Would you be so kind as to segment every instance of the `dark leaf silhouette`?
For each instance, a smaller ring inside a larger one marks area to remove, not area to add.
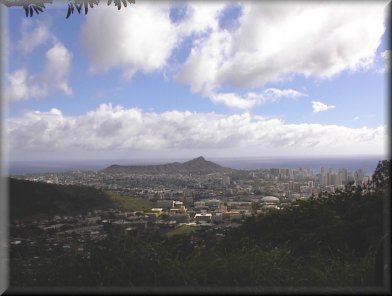
[[[28,3],[28,1],[17,1],[14,3],[8,1],[0,0],[0,4],[1,3],[8,7],[17,6],[22,6],[25,12],[26,17],[31,17],[34,15],[34,11],[37,14],[44,11],[45,7],[45,3],[52,3],[52,0],[44,0],[34,1],[34,3]],[[88,12],[88,7],[93,8],[98,5],[99,5],[100,1],[98,0],[68,0],[68,8],[66,16],[67,20],[70,16],[70,15],[74,13],[75,7],[79,14],[80,14],[83,7],[86,15]],[[128,3],[131,4],[135,4],[135,0],[114,0],[114,5],[120,10],[123,4],[126,8]],[[108,0],[106,5],[112,5],[113,0]]]
[[[28,17],[28,6],[23,6],[23,9],[24,7],[26,17]]]
[[[80,5],[76,4],[75,5],[75,6],[79,14],[80,14],[80,12],[82,7],[81,3]]]
[[[66,17],[67,19],[70,15],[71,13],[71,6],[72,5],[68,4],[68,11]]]

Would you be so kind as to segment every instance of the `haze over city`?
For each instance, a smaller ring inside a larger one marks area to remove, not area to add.
[[[119,10],[103,5],[90,9],[88,15],[74,15],[65,20],[65,8],[60,5],[48,8],[44,13],[26,19],[23,9],[14,8],[8,10],[6,56],[8,62],[6,95],[5,141],[10,161],[153,158],[227,157],[379,155],[381,160],[387,153],[387,81],[390,57],[387,1],[335,2],[163,2],[155,3],[141,1],[130,7]]]

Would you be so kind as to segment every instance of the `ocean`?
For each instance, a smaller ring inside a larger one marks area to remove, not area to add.
[[[258,158],[252,157],[224,158],[204,157],[208,160],[223,166],[235,169],[251,170],[275,168],[306,169],[310,168],[317,174],[322,166],[326,169],[331,168],[334,172],[341,168],[345,168],[349,171],[355,171],[362,168],[366,175],[371,175],[374,171],[379,161],[384,159],[380,156],[354,156],[352,157],[311,157],[307,158],[301,157],[262,157]],[[10,175],[19,175],[35,173],[53,173],[66,172],[80,170],[101,170],[113,164],[128,165],[145,165],[169,163],[174,161],[185,162],[191,159],[138,159],[116,160],[95,160],[73,161],[26,161],[10,162],[8,169]]]
[[[383,158],[379,156],[367,156],[365,157],[331,157],[293,158],[288,157],[276,158],[260,158],[226,159],[216,160],[216,163],[220,164],[220,165],[237,169],[253,170],[260,169],[279,168],[300,169],[298,168],[307,169],[311,169],[315,173],[320,172],[320,168],[323,167],[327,170],[331,167],[332,171],[337,171],[341,168],[345,168],[349,171],[353,172],[359,169],[362,169],[366,175],[370,175],[374,173],[378,163]]]

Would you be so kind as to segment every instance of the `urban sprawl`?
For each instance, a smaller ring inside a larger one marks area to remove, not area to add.
[[[235,170],[228,172],[221,172],[205,174],[142,174],[116,173],[100,171],[77,171],[62,173],[31,174],[13,177],[26,180],[66,185],[82,185],[119,193],[124,196],[145,199],[153,202],[155,207],[138,215],[139,218],[158,225],[164,222],[159,218],[164,214],[165,219],[172,224],[190,223],[210,226],[224,222],[239,222],[244,218],[253,214],[261,214],[272,209],[279,209],[291,205],[293,201],[312,198],[325,198],[339,190],[346,190],[346,185],[350,183],[350,188],[361,186],[366,191],[367,185],[371,180],[371,176],[366,176],[362,169],[352,172],[341,168],[337,172],[321,167],[319,172],[315,173],[310,169],[269,169],[249,171]],[[134,213],[118,213],[121,220],[111,221],[115,223],[135,221]],[[88,213],[89,223],[93,221],[101,223],[105,220],[95,213]],[[152,223],[146,223],[146,228]],[[56,216],[57,220],[61,217]]]
[[[71,252],[84,253],[84,244],[89,241],[98,241],[119,232],[131,235],[146,235],[156,232],[164,235],[181,227],[195,228],[189,243],[195,246],[201,242],[197,232],[214,231],[217,237],[223,237],[229,228],[238,227],[245,218],[254,215],[262,215],[272,210],[277,210],[292,206],[294,201],[312,198],[325,198],[339,191],[350,190],[369,190],[368,184],[372,176],[365,176],[363,169],[352,172],[342,169],[337,172],[321,167],[319,172],[315,173],[309,169],[269,169],[249,171],[236,170],[205,174],[141,174],[117,173],[101,171],[76,171],[65,173],[49,173],[12,176],[19,179],[65,185],[83,185],[114,192],[126,197],[149,200],[153,206],[146,211],[122,211],[118,209],[93,210],[82,215],[55,215],[50,219],[27,221],[11,221],[11,229],[21,229],[14,233],[21,233],[22,229],[40,228],[41,235],[10,235],[11,251],[32,254],[23,264],[26,271],[45,258],[50,258],[50,253],[57,254]]]

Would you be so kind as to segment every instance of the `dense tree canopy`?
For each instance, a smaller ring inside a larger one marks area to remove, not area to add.
[[[391,160],[384,160],[379,162],[373,175],[372,179],[372,183],[376,189],[381,190],[385,190],[390,189],[390,184],[391,164]]]

